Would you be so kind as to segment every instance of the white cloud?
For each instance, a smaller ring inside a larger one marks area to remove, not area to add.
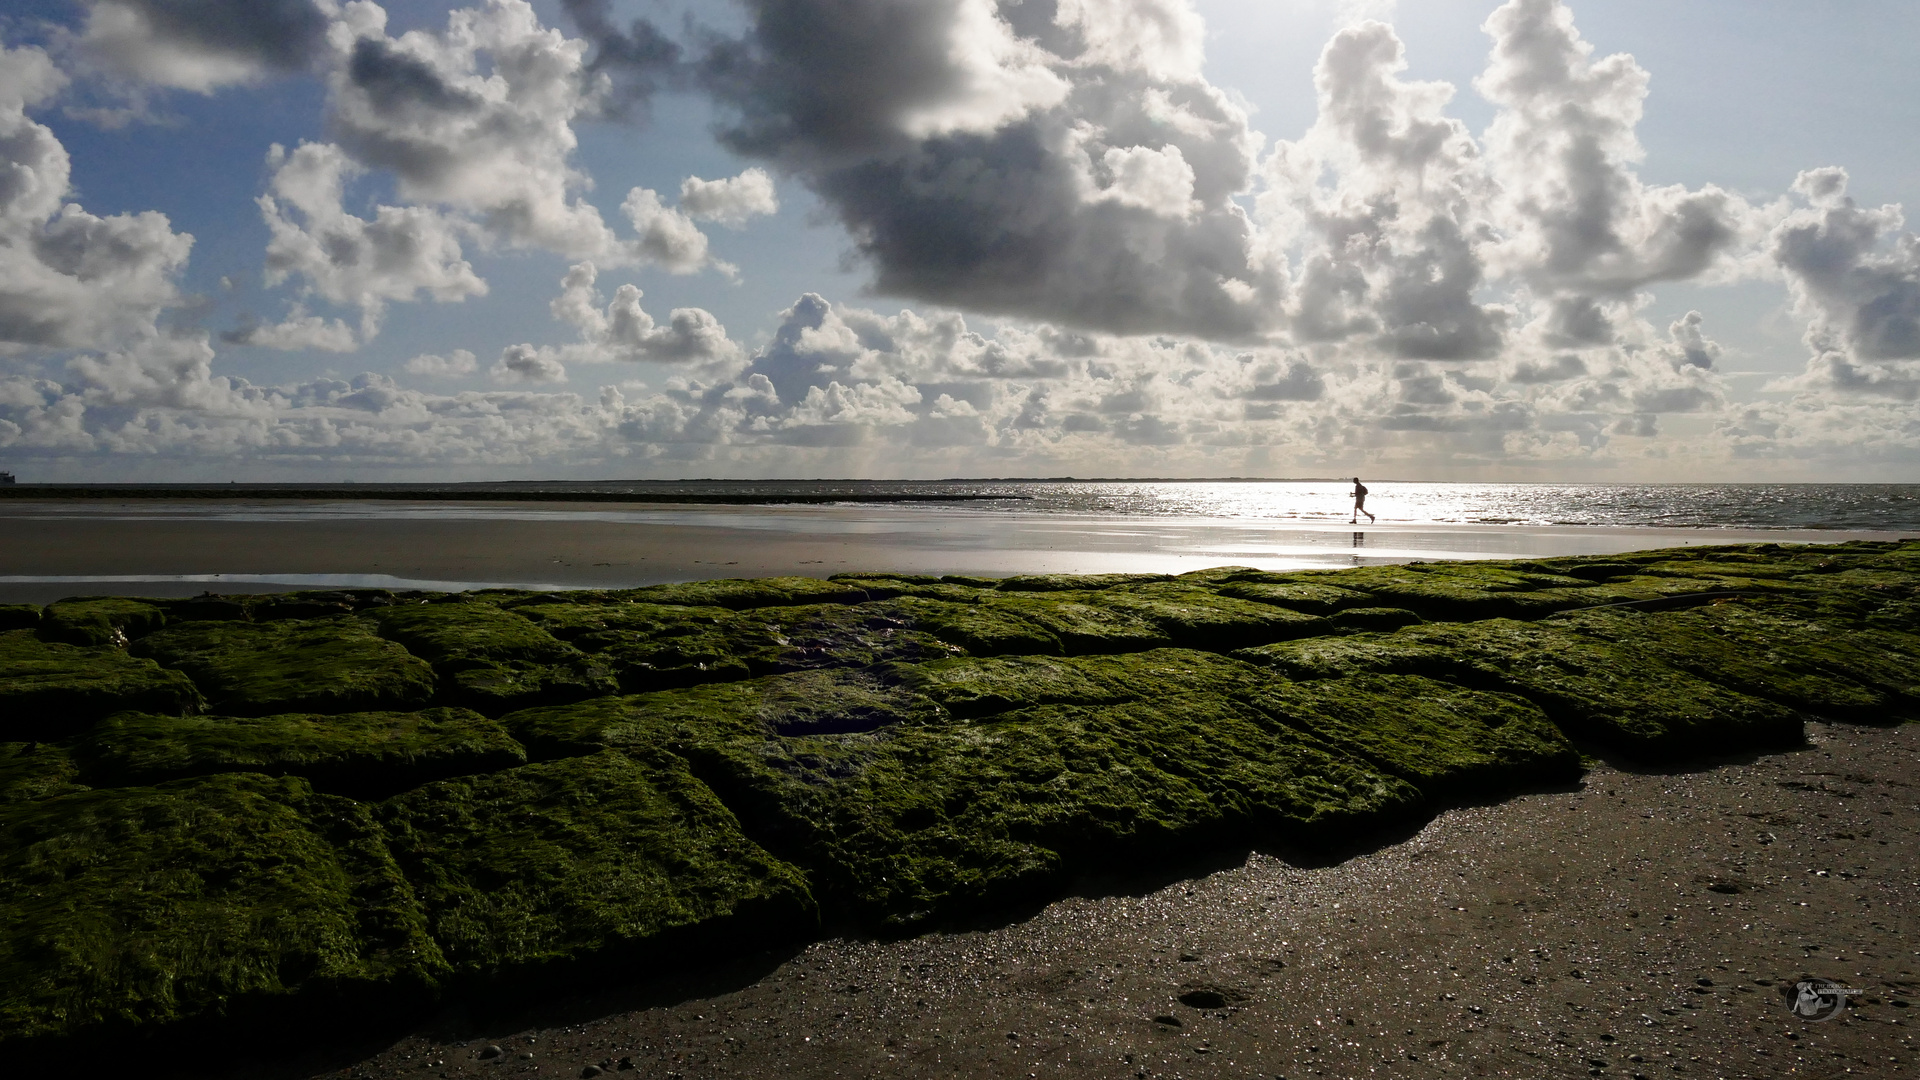
[[[772,178],[761,168],[749,168],[736,176],[710,181],[694,176],[686,178],[681,184],[679,206],[686,215],[695,220],[708,220],[737,229],[753,216],[777,214],[779,206]]]
[[[487,294],[487,286],[463,256],[461,238],[469,231],[464,222],[429,208],[377,206],[372,219],[361,218],[344,210],[345,184],[361,170],[337,145],[303,143],[290,153],[275,144],[266,159],[273,170],[269,193],[257,200],[271,235],[266,254],[265,282],[272,287],[298,277],[304,290],[333,303],[358,307],[370,322],[363,327],[363,338],[370,338],[386,302],[410,301],[422,294],[446,303]]]
[[[99,217],[66,200],[70,193],[70,158],[51,129],[28,118],[25,111],[53,96],[66,82],[41,49],[0,49],[0,250],[8,254],[0,260],[0,350],[108,347],[142,335],[151,335],[160,312],[180,301],[175,279],[186,263],[194,237],[173,231],[167,216],[153,211]]]
[[[419,354],[406,361],[403,369],[412,374],[440,377],[455,377],[469,375],[477,371],[477,358],[470,350],[456,349],[445,355],[433,354]]]
[[[552,352],[523,344],[506,348],[490,370],[490,376],[496,383],[511,384],[531,383],[535,384],[565,382],[567,377],[565,366]]]

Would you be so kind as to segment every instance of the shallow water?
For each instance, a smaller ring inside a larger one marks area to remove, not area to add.
[[[1381,524],[1575,526],[1660,528],[1920,531],[1920,484],[1641,484],[1405,483],[1372,479],[1368,505]],[[1068,480],[543,482],[457,485],[356,485],[352,488],[383,496],[518,493],[630,494],[655,501],[676,496],[764,501],[841,496],[850,500],[973,497],[983,501],[937,504],[940,510],[964,515],[1026,514],[1251,520],[1327,525],[1351,517],[1350,479],[1315,480],[1097,481]],[[530,512],[510,504],[454,505],[398,501],[332,502],[305,505],[282,502],[201,504],[80,503],[40,504],[39,513],[104,514],[186,514],[244,520],[273,520],[311,516],[510,517]],[[573,514],[624,513],[574,504]],[[244,496],[251,487],[205,486]]]

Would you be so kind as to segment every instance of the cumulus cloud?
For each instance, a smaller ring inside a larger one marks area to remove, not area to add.
[[[1912,401],[1920,398],[1920,237],[1905,231],[1902,211],[1896,204],[1863,209],[1847,193],[1848,176],[1844,169],[1824,168],[1800,173],[1792,189],[1805,203],[1787,216],[1772,233],[1771,256],[1785,274],[1796,312],[1808,321],[1805,341],[1812,354],[1806,375],[1786,386]]]
[[[379,205],[370,219],[350,214],[344,207],[346,183],[362,169],[334,144],[303,143],[291,152],[275,144],[266,159],[273,171],[268,193],[256,200],[270,232],[264,277],[270,287],[298,278],[303,290],[333,303],[358,307],[363,314],[362,339],[372,337],[387,302],[413,300],[422,294],[446,303],[487,294],[487,286],[463,256],[462,239],[470,231],[463,221],[431,208]]]
[[[407,360],[403,369],[412,374],[440,377],[455,377],[469,375],[477,371],[477,359],[474,353],[465,349],[456,349],[445,355],[435,354],[419,354]]]
[[[306,314],[297,304],[290,316],[278,323],[266,324],[254,322],[221,334],[221,340],[227,343],[290,351],[311,350],[342,353],[356,351],[362,343],[353,328],[339,319]]]
[[[529,345],[522,344],[506,348],[488,373],[495,382],[504,384],[565,382],[567,377],[565,366],[552,354]]]
[[[751,168],[734,177],[711,181],[691,176],[682,182],[679,204],[682,211],[694,220],[709,220],[733,228],[741,227],[753,216],[777,214],[779,206],[772,178],[763,169]]]
[[[194,237],[173,231],[168,217],[153,211],[100,217],[67,200],[71,192],[69,156],[51,129],[28,118],[27,110],[53,96],[66,82],[43,50],[27,47],[0,50],[0,251],[7,253],[0,261],[0,350],[110,347],[155,331],[155,321],[163,310],[178,303],[177,276],[186,264]]]
[[[1647,94],[1648,74],[1631,56],[1621,53],[1594,60],[1592,45],[1577,32],[1571,10],[1560,0],[1510,0],[1490,16],[1484,28],[1495,41],[1491,62],[1474,86],[1501,110],[1485,135],[1489,171],[1499,185],[1498,212],[1506,236],[1496,256],[1510,272],[1577,307],[1605,298],[1626,296],[1651,282],[1699,278],[1764,229],[1765,222],[1743,198],[1716,187],[1648,186],[1634,169],[1645,154],[1635,135]]]
[[[1349,342],[1402,359],[1475,360],[1495,356],[1503,346],[1510,310],[1476,299],[1487,278],[1482,249],[1493,232],[1487,200],[1493,189],[1478,147],[1462,123],[1443,114],[1454,90],[1445,83],[1405,81],[1405,50],[1390,26],[1365,21],[1336,35],[1323,52],[1315,71],[1320,117],[1302,140],[1278,145],[1264,165],[1269,188],[1260,198],[1263,217],[1276,235],[1271,242],[1295,244],[1301,261],[1291,313],[1292,334],[1300,342]]]
[[[1221,338],[1256,336],[1270,329],[1283,282],[1276,268],[1255,258],[1250,222],[1232,197],[1249,189],[1257,140],[1243,111],[1200,74],[1201,25],[1185,0],[999,4],[989,0],[798,2],[753,1],[746,37],[714,51],[704,65],[706,83],[734,112],[723,138],[736,150],[768,159],[809,185],[840,218],[873,271],[875,290],[955,306],[1125,333],[1178,332]]]
[[[572,159],[578,144],[575,121],[599,114],[612,84],[587,63],[588,42],[543,25],[527,0],[487,0],[479,6],[452,10],[441,33],[419,28],[391,37],[384,8],[359,0],[328,30],[335,57],[330,83],[330,120],[337,144],[358,164],[389,171],[400,201],[471,217],[481,241],[622,265],[652,261],[678,273],[725,266],[708,256],[706,238],[683,211],[663,206],[656,192],[633,188],[622,207],[639,235],[622,238],[585,196],[592,180]]]
[[[254,82],[268,75],[306,70],[323,53],[328,20],[323,5],[312,0],[86,0],[88,16],[75,44],[80,55],[89,64],[122,78],[156,86],[205,93],[227,85]]]

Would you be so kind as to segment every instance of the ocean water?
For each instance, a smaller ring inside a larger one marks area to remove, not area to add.
[[[873,503],[970,515],[1034,515],[1314,525],[1344,524],[1351,515],[1351,480],[1055,480],[824,481],[564,481],[473,484],[401,484],[326,485],[328,493],[362,492],[380,499],[332,498],[324,502],[244,499],[250,486],[216,488],[242,501],[83,501],[0,506],[0,513],[161,516],[180,515],[255,519],[382,516],[498,518],[551,513],[511,502],[458,503],[459,494],[591,494],[609,502],[571,503],[567,514],[614,518],[618,495],[631,494],[656,506],[677,496],[774,506],[786,501],[843,498],[850,505]],[[1587,484],[1402,482],[1369,479],[1368,508],[1383,526],[1471,526],[1920,532],[1920,484]],[[433,497],[434,502],[404,502],[409,493]]]

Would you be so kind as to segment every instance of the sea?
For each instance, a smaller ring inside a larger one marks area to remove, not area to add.
[[[948,574],[1179,572],[1227,564],[1282,570],[1418,561],[1585,555],[1732,542],[1826,543],[1920,537],[1920,484],[1584,484],[1367,481],[1369,518],[1353,522],[1352,479],[1090,480],[1053,478],[902,481],[527,481],[475,484],[214,485],[124,487],[113,497],[42,497],[20,484],[0,497],[0,602],[38,601],[82,591],[159,595],[349,586],[422,589],[616,587],[720,577],[874,570]],[[377,538],[385,555],[358,556],[356,550]]]

